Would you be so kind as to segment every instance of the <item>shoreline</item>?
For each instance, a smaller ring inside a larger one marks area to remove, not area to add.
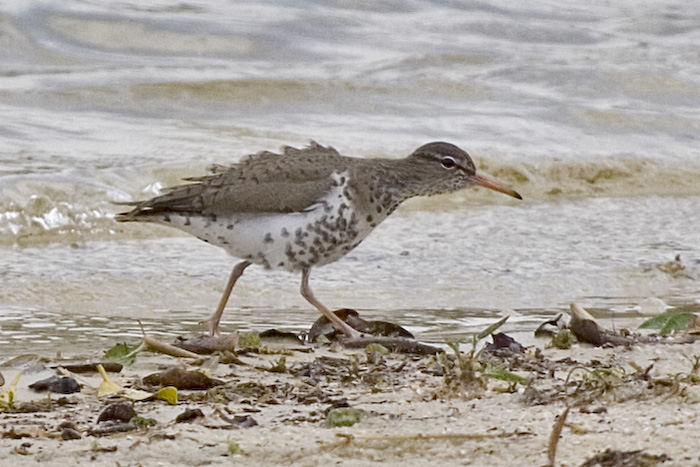
[[[78,462],[97,467],[118,465],[215,465],[242,462],[266,465],[367,465],[379,462],[416,466],[429,462],[444,465],[547,465],[551,434],[556,418],[570,406],[556,450],[556,466],[578,466],[609,448],[621,451],[643,450],[643,454],[671,458],[665,465],[696,465],[700,458],[688,440],[700,435],[700,426],[697,422],[700,393],[697,375],[693,376],[693,356],[700,356],[700,343],[641,345],[626,347],[596,348],[579,344],[568,350],[549,349],[538,343],[521,356],[498,360],[528,382],[516,383],[489,378],[467,380],[455,370],[457,360],[371,352],[322,346],[302,351],[269,348],[274,353],[247,353],[238,357],[239,363],[223,363],[215,357],[204,358],[199,366],[187,365],[191,369],[204,368],[225,384],[203,391],[181,390],[177,406],[158,400],[132,403],[139,416],[155,419],[155,426],[102,436],[90,436],[86,432],[98,426],[97,416],[114,398],[101,398],[94,394],[102,379],[97,375],[80,375],[84,391],[68,396],[53,395],[51,408],[46,408],[47,395],[30,392],[25,386],[41,377],[41,372],[22,375],[17,392],[16,406],[32,401],[39,411],[32,413],[0,412],[0,462],[55,466]],[[184,366],[183,360],[143,351],[135,364],[109,377],[123,385],[137,384],[145,376],[165,367]],[[352,426],[328,427],[326,419],[329,408],[348,406],[365,412],[360,422]],[[200,409],[204,416],[189,423],[176,423],[176,417],[187,409]],[[62,441],[59,426],[69,421],[82,438]],[[14,374],[3,367],[6,385],[10,384]],[[247,420],[241,426],[231,420]]]

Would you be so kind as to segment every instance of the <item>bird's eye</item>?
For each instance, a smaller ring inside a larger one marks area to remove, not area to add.
[[[448,169],[452,169],[456,166],[456,162],[455,161],[452,157],[445,157],[441,160],[441,164],[444,168]]]

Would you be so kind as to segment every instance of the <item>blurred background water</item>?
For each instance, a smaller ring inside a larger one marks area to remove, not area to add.
[[[145,2],[125,0],[0,1],[0,348],[3,354],[97,348],[139,335],[137,318],[155,335],[193,334],[215,306],[234,261],[221,250],[157,225],[115,224],[113,202],[147,198],[184,177],[204,174],[208,165],[233,163],[247,154],[315,140],[357,157],[403,157],[423,143],[442,139],[466,148],[481,169],[514,187],[526,198],[521,203],[480,189],[408,202],[344,260],[314,271],[311,283],[319,298],[333,308],[353,307],[370,318],[400,322],[427,341],[459,340],[502,315],[512,314],[508,329],[524,332],[576,301],[605,317],[634,322],[652,296],[672,306],[698,306],[700,291],[700,3],[677,0],[604,2],[538,1],[349,1],[273,2],[160,0]],[[223,320],[227,329],[306,329],[319,315],[298,294],[299,277],[251,268],[239,283]]]

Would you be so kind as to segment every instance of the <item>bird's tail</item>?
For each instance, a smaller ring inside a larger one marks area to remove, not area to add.
[[[143,214],[142,202],[113,202],[113,204],[121,206],[134,206],[134,209],[116,214],[114,219],[119,222],[133,222],[140,221],[139,217]]]

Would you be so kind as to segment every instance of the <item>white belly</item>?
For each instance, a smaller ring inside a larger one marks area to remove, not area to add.
[[[232,256],[271,268],[297,271],[314,266],[321,266],[338,260],[359,244],[375,227],[353,213],[351,201],[345,195],[345,184],[338,184],[323,198],[303,212],[262,215],[243,214],[229,217],[219,216],[202,217],[170,214],[162,223],[190,233],[207,242],[223,248]]]

